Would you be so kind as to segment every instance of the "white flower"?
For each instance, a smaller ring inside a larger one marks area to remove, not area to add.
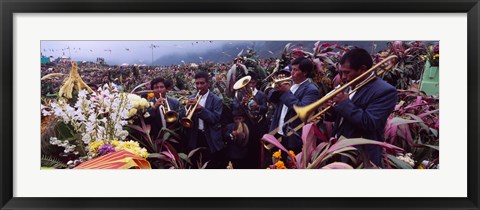
[[[48,116],[52,114],[52,113],[44,109],[42,111],[42,115],[44,116]]]
[[[82,141],[86,144],[88,145],[91,141],[91,137],[90,134],[86,134],[82,136]]]

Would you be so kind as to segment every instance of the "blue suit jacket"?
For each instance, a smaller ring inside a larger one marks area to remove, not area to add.
[[[359,138],[359,137],[384,142],[384,131],[387,119],[393,110],[397,102],[397,90],[392,86],[381,79],[377,78],[358,90],[357,91],[351,100],[345,100],[334,106],[336,117],[334,128],[332,133],[338,137],[343,136],[347,138]],[[371,161],[377,165],[380,166],[381,147],[373,145],[363,146],[358,148],[362,150],[366,150]],[[342,116],[343,120],[341,124],[340,123]]]
[[[257,103],[259,107],[259,109],[258,114],[263,116],[265,115],[268,110],[267,101],[267,99],[265,93],[261,91],[258,91],[256,95],[255,94],[254,99]],[[242,110],[242,111],[246,112],[248,108],[246,107],[241,106],[239,102],[241,102],[243,97],[243,93],[239,92],[236,99],[234,97],[233,104],[233,110],[243,109]],[[257,125],[257,122],[251,122],[251,121],[246,113],[244,115],[244,116],[246,123],[253,126]],[[266,121],[265,117],[262,119]]]
[[[151,132],[150,132],[155,140],[159,132],[162,127],[162,122],[159,109],[149,108],[148,113],[151,115],[145,119],[147,123],[151,125]],[[167,97],[167,100],[171,109],[176,112],[179,113],[179,119],[181,118],[181,114],[180,105],[179,101],[173,98]],[[152,99],[149,101],[155,103],[157,99]]]
[[[285,117],[285,122],[297,115],[293,108],[294,105],[301,106],[305,106],[310,104],[320,99],[320,93],[318,89],[314,84],[307,80],[306,82],[300,85],[294,95],[290,90],[283,94],[277,91],[270,92],[269,97],[269,101],[275,104],[276,107],[274,112],[272,121],[269,130],[271,131],[278,127],[279,122],[283,106],[284,104],[289,108]],[[288,138],[283,138],[282,143],[283,146],[290,150],[294,150],[297,154],[301,149],[303,144],[301,138],[301,130],[298,130],[299,137],[294,134]],[[299,118],[288,125],[292,129],[302,123],[302,122]],[[288,130],[283,129],[283,133],[286,135]]]
[[[192,150],[197,148],[197,142],[199,119],[202,119],[204,122],[204,128],[206,136],[206,140],[209,147],[210,152],[213,153],[222,150],[224,146],[224,143],[222,139],[220,120],[221,115],[223,107],[223,103],[221,99],[212,92],[210,91],[207,97],[204,109],[198,112],[195,112],[192,117],[194,124],[191,128],[186,129],[188,140],[187,146],[187,150]],[[195,98],[196,94],[189,96],[189,98]]]

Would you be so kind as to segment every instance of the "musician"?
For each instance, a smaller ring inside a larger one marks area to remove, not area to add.
[[[262,146],[260,140],[263,135],[268,132],[268,123],[267,119],[265,115],[268,110],[267,103],[267,98],[265,94],[261,91],[256,88],[258,79],[256,73],[252,72],[247,73],[251,78],[250,82],[246,86],[245,88],[239,90],[235,96],[235,100],[233,100],[233,110],[243,113],[243,117],[245,122],[250,130],[255,132],[250,132],[248,147],[248,157],[247,163],[249,168],[260,168],[260,157]],[[251,91],[250,93],[244,93],[248,87]],[[253,94],[253,99],[250,99],[249,94]]]
[[[291,62],[291,71],[290,73],[292,78],[293,84],[291,84],[286,82],[278,84],[275,90],[270,92],[268,99],[270,102],[275,103],[276,107],[270,127],[270,131],[278,129],[276,136],[281,136],[283,140],[281,142],[284,147],[289,150],[293,150],[297,155],[301,150],[303,144],[301,138],[301,130],[297,132],[289,137],[287,137],[288,132],[303,122],[299,118],[289,124],[284,123],[296,115],[296,113],[293,108],[294,105],[301,106],[306,106],[320,99],[320,93],[316,85],[308,80],[314,68],[313,62],[309,59],[304,57],[299,57]]]
[[[193,125],[192,127],[186,129],[186,134],[188,138],[187,150],[190,151],[199,147],[206,147],[206,150],[199,150],[202,154],[202,162],[210,161],[206,168],[226,168],[225,156],[223,153],[224,144],[221,133],[220,117],[222,113],[223,103],[221,99],[209,90],[210,82],[208,73],[204,72],[199,72],[194,76],[195,80],[195,86],[198,93],[190,96],[186,106],[186,108],[193,106],[197,103],[197,94],[198,94],[202,96],[196,108],[192,117]]]
[[[167,91],[171,90],[172,86],[171,82],[161,77],[159,77],[154,79],[150,82],[151,90],[153,90],[155,97],[150,100],[153,104],[152,108],[148,110],[148,114],[146,118],[146,123],[151,125],[151,135],[154,140],[160,138],[159,133],[162,128],[166,128],[169,124],[167,123],[163,112],[160,107],[163,106],[164,109],[167,110],[167,106],[165,102],[166,97],[171,110],[175,111],[180,114],[180,104],[178,100],[167,96]]]
[[[252,168],[248,156],[252,154],[249,153],[248,143],[251,139],[249,137],[253,130],[250,129],[245,122],[244,113],[241,109],[233,110],[233,116],[234,122],[227,125],[226,127],[226,131],[224,135],[224,140],[226,143],[226,153],[228,161],[232,161],[233,168],[238,169],[247,169]]]
[[[363,138],[384,142],[384,131],[386,123],[388,117],[394,109],[397,101],[397,92],[395,88],[386,82],[379,78],[375,78],[352,94],[344,93],[337,94],[330,102],[330,104],[334,103],[334,111],[336,115],[333,134],[337,138],[341,136],[348,138]],[[351,81],[372,67],[373,63],[371,56],[365,49],[357,48],[349,51],[340,59],[340,67],[341,79],[346,82]],[[382,167],[381,160],[382,147],[374,145],[366,145],[356,148],[362,151],[365,151],[368,158],[377,166]],[[357,82],[351,85],[352,90],[358,84],[373,74],[368,75]]]

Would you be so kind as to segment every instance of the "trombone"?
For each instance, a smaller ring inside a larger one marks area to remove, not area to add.
[[[380,76],[384,73],[391,70],[394,66],[398,58],[397,56],[393,55],[386,58],[369,69],[351,81],[336,89],[335,89],[317,101],[309,105],[301,107],[294,105],[294,109],[297,114],[297,117],[301,119],[304,123],[308,122],[308,118],[314,110],[315,110],[320,106],[331,99],[338,94],[342,92],[347,88],[351,86],[352,84],[357,82],[373,72],[378,69],[380,69],[371,76],[359,83],[354,89],[349,92],[349,94],[356,92],[360,88],[367,84],[375,78]],[[324,113],[333,106],[328,106],[323,109],[320,114]],[[314,116],[320,116],[318,114]]]
[[[167,109],[166,111],[164,105],[160,106],[160,109],[163,113],[165,117],[166,122],[171,123],[176,122],[178,119],[178,113],[172,110],[171,109],[168,102],[167,97],[165,97],[164,102],[166,105]]]
[[[198,92],[196,97],[196,102],[192,107],[192,105],[187,109],[186,116],[181,119],[180,121],[183,126],[188,128],[192,127],[194,123],[192,119],[193,114],[201,99],[203,95],[200,95],[200,92]]]
[[[286,124],[290,123],[299,118],[302,120],[302,123],[297,126],[289,131],[288,130],[287,136],[291,136],[295,132],[299,130],[307,123],[312,121],[316,119],[319,120],[319,117],[330,109],[333,105],[323,108],[321,111],[310,117],[313,111],[336,95],[342,92],[352,84],[378,69],[374,74],[366,79],[360,83],[352,90],[348,92],[349,95],[354,93],[360,88],[367,84],[375,78],[380,76],[386,72],[391,70],[394,66],[398,58],[397,56],[393,55],[386,58],[359,76],[348,83],[329,92],[323,97],[317,101],[309,105],[301,107],[294,105],[294,110],[298,114],[290,119],[284,123]],[[278,132],[278,127],[272,131],[268,134],[273,135]],[[274,146],[270,144],[271,145],[264,145],[266,149],[270,150]],[[281,142],[281,136],[278,140]]]

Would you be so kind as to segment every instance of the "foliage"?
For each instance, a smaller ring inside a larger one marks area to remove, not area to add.
[[[387,121],[387,124],[385,130],[385,136],[386,142],[390,143],[405,149],[406,152],[411,153],[415,163],[414,168],[418,167],[424,160],[438,164],[439,160],[438,152],[439,140],[439,114],[438,99],[432,97],[428,97],[424,94],[420,92],[410,91],[399,91],[399,97],[400,101],[397,105]]]
[[[338,139],[332,138],[327,141],[322,141],[317,144],[317,139],[323,139],[324,136],[317,127],[310,123],[303,127],[302,134],[303,147],[301,152],[295,155],[291,152],[286,150],[276,138],[269,134],[265,134],[262,139],[262,140],[272,144],[284,152],[289,155],[286,167],[300,169],[316,169],[324,167],[331,163],[336,162],[340,156],[347,158],[353,162],[352,167],[359,167],[357,168],[368,167],[366,164],[360,163],[361,157],[360,153],[356,148],[356,146],[367,145],[367,144],[380,146],[395,154],[404,150],[403,149],[387,143],[360,138],[356,138],[348,139],[341,137]],[[279,154],[274,154],[274,166],[270,166],[270,168],[282,168],[283,161],[278,163],[281,158]]]
[[[397,62],[391,71],[388,72],[383,75],[383,79],[398,89],[406,90],[413,82],[419,80],[421,76],[424,69],[425,63],[424,57],[427,52],[424,42],[417,41],[411,42],[397,41],[389,42],[388,49],[378,53],[373,57],[375,57],[374,61],[377,63],[391,55],[396,55],[398,58]]]
[[[439,44],[438,42],[436,43],[428,46],[427,51],[426,59],[429,61],[431,66],[439,66]]]

